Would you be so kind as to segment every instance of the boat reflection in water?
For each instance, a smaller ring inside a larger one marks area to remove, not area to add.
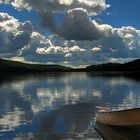
[[[97,114],[96,128],[99,133],[104,139],[105,140],[139,140],[140,138],[140,109],[136,108],[138,109],[133,109],[121,111],[111,112],[102,112]]]

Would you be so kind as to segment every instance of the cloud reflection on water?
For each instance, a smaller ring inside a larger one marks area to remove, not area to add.
[[[94,120],[96,111],[97,111],[96,106],[106,107],[113,110],[117,110],[131,108],[140,106],[139,98],[140,90],[139,83],[129,79],[122,77],[109,77],[95,76],[91,74],[83,73],[72,73],[60,74],[55,74],[38,75],[22,76],[17,76],[17,78],[12,80],[8,79],[0,85],[0,136],[4,139],[9,138],[22,139],[26,136],[29,139],[54,139],[52,138],[59,139],[68,138],[79,139],[83,137],[83,139],[90,138],[97,140],[100,139],[93,127]]]

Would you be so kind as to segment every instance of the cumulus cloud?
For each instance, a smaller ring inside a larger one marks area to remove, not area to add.
[[[10,16],[6,13],[0,13],[0,29],[1,31],[10,32],[14,32],[19,28],[19,24],[18,20],[11,16]]]
[[[106,4],[105,0],[35,0],[31,1],[27,0],[0,0],[2,2],[6,3],[11,4],[16,8],[20,10],[23,9],[28,9],[26,10],[34,9],[37,11],[39,16],[40,16],[41,22],[41,26],[48,29],[52,32],[56,34],[60,35],[67,39],[80,39],[80,40],[84,39],[84,40],[93,38],[90,36],[92,35],[94,30],[92,29],[90,33],[89,31],[91,28],[91,24],[88,16],[90,15],[94,15],[94,16],[99,14],[108,8],[111,5]],[[60,28],[57,27],[57,23],[55,21],[55,17],[57,13],[64,13],[65,15],[62,27]],[[83,33],[85,31],[87,34],[87,38],[86,35],[81,36],[81,32]],[[67,20],[67,19],[72,20],[69,24]],[[67,31],[67,24],[69,29],[70,28],[73,30],[68,29],[70,30]],[[80,31],[78,30],[81,26],[82,31]],[[79,27],[79,28],[73,28],[72,26]],[[78,25],[80,23],[80,27],[76,25]],[[73,31],[76,31],[72,33],[70,33]],[[69,33],[67,32],[70,31],[72,31]],[[96,35],[93,36],[96,38],[98,38],[94,36]],[[82,15],[83,13],[83,17]],[[78,17],[79,15],[79,19]],[[88,34],[89,32],[89,36]]]
[[[99,18],[94,20],[90,19],[89,15],[96,15],[100,13],[106,9],[109,5],[106,4],[104,0],[53,0],[36,0],[32,1],[22,0],[8,0],[4,3],[10,3],[18,9],[30,9],[34,8],[38,13],[42,19],[41,23],[43,27],[50,29],[54,34],[47,37],[44,35],[36,31],[32,31],[32,25],[30,21],[22,23],[13,17],[5,13],[0,13],[0,52],[9,54],[14,53],[14,54],[24,58],[26,61],[30,61],[50,63],[76,66],[83,65],[88,65],[96,63],[100,63],[114,61],[116,62],[120,60],[122,61],[127,60],[130,58],[139,58],[140,54],[140,31],[130,26],[129,27],[115,28],[107,24],[103,24]],[[61,25],[58,27],[55,21],[56,12],[57,14],[62,12],[64,13],[64,17]]]
[[[12,4],[15,8],[20,9],[26,9],[30,10],[31,8],[35,9],[40,12],[44,12],[45,13],[47,11],[51,11],[56,13],[60,12],[64,12],[68,10],[81,7],[82,8],[87,9],[88,13],[91,15],[96,15],[102,12],[107,9],[110,5],[106,4],[105,0],[35,0],[31,1],[27,0],[0,0],[1,4],[2,3]]]
[[[63,39],[64,38],[60,38],[57,36],[50,36],[49,38],[45,38],[45,36],[40,34],[36,32],[33,32],[31,36],[31,38],[28,44],[23,47],[19,52],[20,52],[19,55],[25,58],[25,60],[31,61],[46,62],[53,62],[51,63],[59,62],[63,61],[63,62],[68,60],[70,61],[74,59],[80,59],[86,50],[84,48],[80,48],[80,47],[73,44],[69,45],[65,42],[68,42]],[[59,43],[57,39],[61,39],[59,41]]]
[[[27,46],[22,49],[21,52],[20,56],[22,56],[28,61],[34,60],[35,61],[41,62],[63,64],[71,65],[75,66],[80,65],[88,65],[96,63],[108,62],[113,61],[128,61],[131,57],[131,59],[138,58],[140,55],[140,43],[139,39],[140,35],[140,31],[135,29],[131,27],[116,28],[112,28],[109,35],[102,38],[98,40],[83,41],[79,40],[65,40],[65,39],[61,37],[56,35],[52,35],[47,38],[46,39],[44,35],[40,35],[39,33],[32,33],[32,36],[30,41]]]
[[[109,35],[111,32],[112,27],[109,25],[102,24],[98,24],[95,20],[91,20],[88,16],[88,14],[87,10],[80,8],[76,8],[78,9],[73,9],[68,11],[65,16],[64,19],[63,26],[62,24],[61,30],[59,34],[65,38],[71,40],[93,40],[100,39],[100,38],[109,36]]]
[[[98,52],[102,50],[101,47],[103,46],[99,45],[99,47],[95,47],[91,49],[93,52]]]
[[[49,46],[51,47],[46,48],[48,47],[42,48],[37,48],[36,52],[39,54],[66,54],[67,57],[69,54],[73,55],[70,53],[78,53],[79,54],[81,52],[85,52],[85,49],[82,49],[78,46],[74,46],[69,48],[67,47],[63,47],[65,48],[58,46]]]
[[[139,46],[140,46],[139,42],[140,44],[140,30],[138,30],[133,27],[129,26],[130,27],[122,27],[122,28],[118,30],[119,29],[114,29],[113,31],[115,35],[117,32],[118,36],[120,36],[123,40],[124,44],[131,50],[135,49]]]
[[[15,52],[15,53],[22,47],[27,44],[30,39],[30,32],[32,32],[32,27],[30,22],[28,21],[24,23],[20,23],[18,20],[11,16],[10,16],[6,13],[0,13],[0,41],[1,39],[0,44],[0,52],[2,53],[6,52],[5,53],[9,52],[7,53]]]

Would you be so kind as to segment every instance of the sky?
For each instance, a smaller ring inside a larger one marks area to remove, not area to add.
[[[118,62],[123,63],[134,59],[138,59],[140,56],[140,10],[139,6],[140,2],[139,0],[93,0],[31,0],[33,1],[25,0],[0,0],[0,57],[7,57],[11,59],[33,62],[43,63],[50,64],[57,64],[80,67],[81,66],[110,62]]]

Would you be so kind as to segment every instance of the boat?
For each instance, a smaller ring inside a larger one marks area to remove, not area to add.
[[[107,125],[122,126],[129,126],[136,125],[140,125],[140,108],[135,108],[137,109],[131,109],[119,111],[107,112],[98,112],[96,115],[96,122],[97,122]]]
[[[101,112],[97,113],[96,118],[96,123],[95,127],[98,133],[102,136],[104,140],[140,140],[140,108],[135,108],[137,109],[132,109],[119,111],[109,112]]]
[[[105,140],[140,140],[140,125],[132,126],[115,126],[107,125],[97,122],[96,123],[96,127],[95,127],[100,136]]]

